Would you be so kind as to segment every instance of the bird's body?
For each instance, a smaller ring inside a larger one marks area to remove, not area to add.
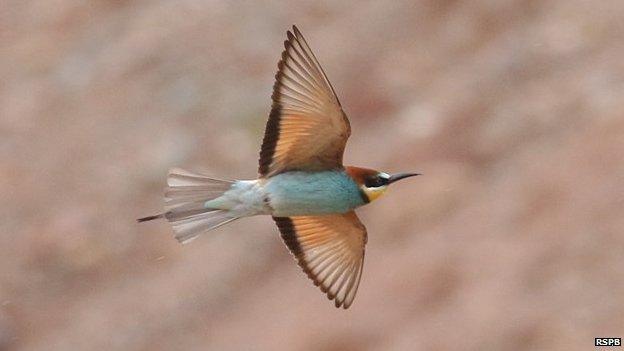
[[[268,197],[268,202],[272,210],[272,216],[283,217],[307,215],[320,215],[334,213],[345,213],[357,207],[364,205],[367,201],[356,183],[344,170],[332,171],[304,172],[298,171],[286,172],[267,179],[263,187]]]
[[[352,178],[343,170],[308,172],[295,171],[286,172],[267,179],[243,180],[232,181],[230,188],[216,198],[205,201],[203,207],[207,209],[225,210],[232,211],[238,217],[245,217],[257,215],[271,215],[277,217],[283,217],[309,215],[319,215],[335,213],[345,213],[355,208],[366,204],[369,200]]]
[[[272,215],[284,241],[308,276],[340,307],[348,308],[353,301],[360,280],[367,236],[366,230],[355,214],[354,209],[375,200],[395,181],[418,174],[408,173],[392,175],[370,169],[355,167],[345,167],[341,164],[344,148],[351,131],[349,122],[328,79],[298,29],[293,27],[294,34],[289,31],[273,90],[273,102],[260,154],[259,177],[254,180],[221,180],[178,169],[171,170],[168,177],[168,186],[165,193],[165,212],[159,215],[142,218],[139,222],[163,217],[170,222],[179,241],[185,243],[205,232],[243,217],[259,215]]]

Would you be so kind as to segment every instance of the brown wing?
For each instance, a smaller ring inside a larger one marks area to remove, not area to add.
[[[337,214],[317,216],[274,217],[282,235],[283,240],[296,258],[299,264],[311,280],[325,292],[330,300],[335,299],[335,306],[348,308],[354,300],[361,276],[367,235],[366,230],[354,212],[352,211],[345,214]]]
[[[342,157],[346,142],[350,134],[349,122],[330,83],[320,65],[298,29],[293,25],[294,33],[287,31],[288,40],[284,42],[285,48],[278,66],[272,97],[273,102],[260,154],[259,173],[261,177],[268,177],[289,170],[317,170],[342,168]]]

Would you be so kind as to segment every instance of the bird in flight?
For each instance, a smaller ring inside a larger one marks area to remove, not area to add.
[[[220,180],[180,169],[169,170],[165,192],[165,212],[157,215],[141,218],[139,222],[162,218],[170,222],[177,240],[185,244],[203,233],[243,217],[262,215],[271,215],[278,226],[282,238],[307,276],[339,307],[348,308],[354,300],[362,272],[367,232],[353,209],[367,204],[381,196],[393,182],[419,174],[415,173],[390,174],[370,169],[343,165],[342,160],[346,143],[351,131],[349,122],[330,82],[298,28],[293,26],[292,31],[288,31],[273,88],[272,105],[260,152],[258,178],[254,180]]]

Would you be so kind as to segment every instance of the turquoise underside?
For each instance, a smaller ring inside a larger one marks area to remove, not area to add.
[[[288,216],[342,213],[365,204],[361,196],[357,185],[346,173],[340,171],[304,172],[293,171],[280,174],[270,178],[265,186],[270,199],[270,204],[274,211],[274,216]]]

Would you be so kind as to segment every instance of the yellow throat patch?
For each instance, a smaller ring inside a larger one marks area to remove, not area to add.
[[[369,202],[371,202],[375,200],[385,193],[387,189],[387,186],[377,187],[373,188],[369,188],[364,186],[362,186],[362,188],[369,200]]]

